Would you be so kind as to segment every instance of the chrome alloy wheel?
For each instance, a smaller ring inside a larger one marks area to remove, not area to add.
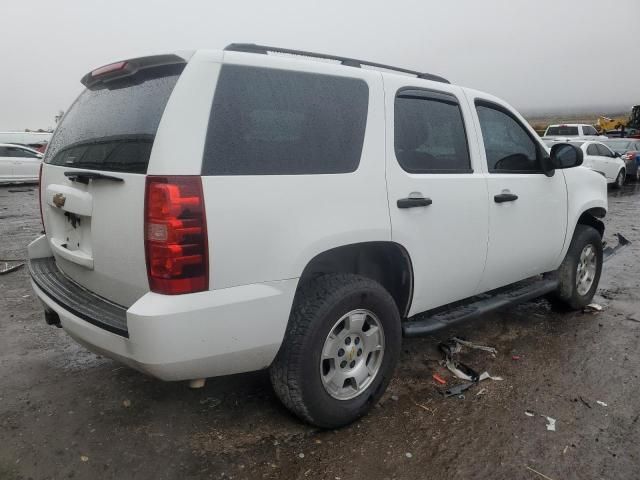
[[[592,287],[595,277],[597,269],[597,258],[596,251],[593,245],[588,244],[583,248],[578,261],[576,279],[576,286],[578,294],[582,296],[586,295]]]
[[[340,400],[350,400],[361,394],[373,381],[381,368],[385,344],[382,323],[370,310],[358,309],[350,312],[341,317],[334,325],[325,340],[320,359],[320,373],[324,389],[334,398]]]

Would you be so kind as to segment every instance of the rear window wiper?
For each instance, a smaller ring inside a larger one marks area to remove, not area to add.
[[[90,180],[108,180],[118,182],[123,182],[124,180],[119,177],[103,174],[98,172],[80,171],[67,171],[63,173],[69,180],[85,184],[88,184]]]

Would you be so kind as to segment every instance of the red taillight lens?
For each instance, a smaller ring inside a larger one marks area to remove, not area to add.
[[[43,187],[42,182],[42,178],[43,164],[41,161],[39,169],[38,186],[38,202],[43,230],[46,234],[46,229],[44,225],[43,213],[42,204],[42,189]]]
[[[208,290],[208,247],[204,201],[200,176],[172,176],[168,177],[148,176],[146,180],[145,207],[145,247],[148,278],[151,290],[163,294],[183,294]]]

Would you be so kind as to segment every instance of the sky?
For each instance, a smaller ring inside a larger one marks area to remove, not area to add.
[[[482,90],[503,98],[524,113],[604,111],[629,111],[632,104],[640,104],[640,58],[637,54],[639,42],[640,0],[617,0],[613,3],[600,0],[321,0],[225,0],[26,0],[5,2],[0,33],[0,131],[54,127],[54,117],[59,110],[66,110],[82,89],[79,78],[92,69],[117,60],[178,50],[205,48],[219,49],[232,42],[258,43],[359,58],[439,74],[457,84]]]

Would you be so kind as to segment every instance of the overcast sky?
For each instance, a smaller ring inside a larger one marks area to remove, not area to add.
[[[252,42],[350,56],[440,74],[457,84],[473,87],[500,96],[524,112],[545,110],[603,108],[628,110],[631,105],[640,103],[640,58],[637,54],[640,37],[640,0],[561,0],[394,0],[256,0],[252,1],[190,0],[32,0],[4,2],[0,32],[0,131],[53,127],[56,111],[67,108],[81,90],[80,79],[89,70],[115,60],[182,49],[221,48],[232,42]]]

